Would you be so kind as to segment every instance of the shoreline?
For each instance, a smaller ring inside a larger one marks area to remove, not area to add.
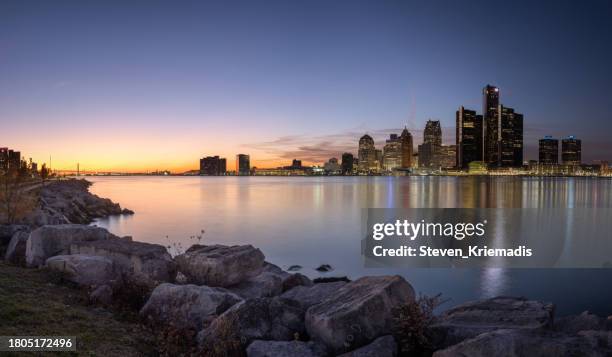
[[[233,348],[237,354],[256,355],[262,351],[309,351],[310,355],[336,355],[365,348],[395,350],[406,347],[395,327],[397,309],[407,305],[415,306],[418,300],[410,283],[398,276],[367,276],[351,281],[315,282],[301,274],[283,270],[266,260],[260,250],[252,246],[194,245],[176,257],[171,257],[164,246],[132,241],[130,237],[118,237],[99,227],[68,223],[16,228],[9,239],[15,255],[23,254],[21,261],[32,267],[44,267],[58,273],[87,292],[92,303],[97,306],[114,306],[129,289],[129,299],[142,301],[142,306],[137,306],[143,323],[178,330],[165,332],[182,335],[180,344],[200,352],[213,353],[207,348],[219,345]],[[588,341],[609,338],[609,319],[586,313],[554,319],[554,305],[525,299],[500,297],[462,304],[446,309],[426,324],[422,333],[428,335],[434,356],[444,356],[481,345],[483,339],[494,339],[498,344],[519,339],[532,342],[536,339],[563,344],[568,339],[586,348],[592,348]],[[104,212],[122,212],[121,207],[107,199],[89,197],[90,207],[58,205],[68,191],[71,203],[91,186],[71,183],[58,190],[50,190],[56,195],[41,195],[47,198],[46,207],[60,207],[74,219],[85,219]],[[366,335],[355,334],[351,327],[357,322],[373,332]],[[352,313],[338,315],[339,305]],[[336,321],[331,331],[324,321]],[[240,336],[226,336],[228,325],[232,333]],[[287,320],[276,320],[277,315],[287,316]],[[384,297],[384,307],[375,302]],[[578,331],[592,331],[585,337]],[[246,316],[258,316],[254,322]],[[353,336],[349,344],[345,345],[349,335]],[[51,251],[48,244],[42,242],[53,242]]]

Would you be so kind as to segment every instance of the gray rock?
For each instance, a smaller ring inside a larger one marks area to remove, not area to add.
[[[513,297],[497,297],[489,299],[470,302],[455,307],[442,313],[430,327],[429,332],[435,347],[442,348],[458,343],[466,339],[474,337],[482,333],[502,329],[537,329],[551,327],[554,313],[554,305],[542,302]]]
[[[101,285],[95,288],[90,294],[90,301],[93,303],[103,305],[109,305],[112,303],[113,295],[113,291],[110,285]]]
[[[87,286],[97,286],[109,284],[116,284],[119,276],[114,267],[113,261],[105,257],[77,254],[73,255],[61,255],[48,258],[45,264],[48,269],[62,273],[66,279],[80,285]]]
[[[26,253],[27,241],[30,234],[26,231],[17,231],[13,236],[6,250],[4,259],[9,263],[22,266],[25,265],[26,261],[25,257]]]
[[[575,335],[571,335],[543,330],[509,329],[511,330],[498,330],[481,334],[475,337],[434,353],[432,357],[452,357],[459,356],[482,357],[521,357],[525,356],[536,357],[563,356],[583,356],[600,357],[612,355],[612,332],[604,331],[585,331]]]
[[[154,289],[149,299],[140,312],[141,317],[153,324],[171,325],[183,329],[192,329],[197,332],[209,325],[212,320],[232,306],[243,299],[223,288],[215,288],[206,286],[186,285],[176,285],[167,283],[163,283]]]
[[[346,282],[334,282],[332,283],[321,283],[310,286],[299,286],[289,290],[282,294],[281,296],[285,298],[296,300],[306,309],[321,302],[336,293],[341,288],[347,284]]]
[[[392,324],[392,310],[397,306],[414,301],[414,291],[410,284],[399,276],[380,276],[378,277],[364,277],[346,284],[334,294],[318,304],[310,307],[306,314],[306,326],[309,334],[313,340],[323,342],[336,353],[342,353],[366,345],[378,337],[391,333]]]
[[[147,285],[154,286],[159,282],[173,282],[176,276],[176,266],[171,257],[164,247],[160,245],[141,242],[137,242],[119,238],[114,239],[80,242],[71,244],[70,249],[70,254],[80,254],[102,256],[111,259],[122,274],[132,280],[140,282]]]
[[[262,272],[264,265],[264,256],[262,252],[250,245],[234,246],[214,245],[210,246],[194,245],[183,254],[176,257],[179,271],[183,273],[191,282],[200,285],[227,287],[238,284],[256,276]]]
[[[254,340],[248,347],[246,351],[248,357],[324,357],[329,355],[322,345],[313,342],[291,341],[274,341]]]
[[[259,275],[250,278],[236,285],[227,288],[245,299],[264,297],[270,297],[280,295],[283,290],[283,282],[291,276],[291,274],[287,273],[277,266],[265,261],[263,269]]]
[[[96,241],[105,240],[116,237],[103,228],[82,225],[73,224],[44,226],[32,231],[27,242],[26,251],[26,262],[29,267],[38,267],[44,264],[48,258],[56,255],[67,254],[69,253],[70,244],[77,242]]]
[[[309,278],[302,274],[298,273],[294,273],[287,277],[283,282],[283,292],[287,291],[295,287],[300,286],[312,286],[314,283]]]
[[[386,336],[380,337],[375,340],[371,343],[365,346],[347,353],[338,357],[393,357],[397,356],[397,345],[393,336],[388,335]]]
[[[305,335],[304,318],[304,311],[298,302],[278,297],[272,298],[260,298],[246,300],[235,305],[226,311],[213,321],[208,328],[201,331],[198,335],[198,342],[201,348],[234,339],[244,347],[254,340],[266,340],[289,341]]]
[[[587,311],[585,311],[578,315],[567,316],[555,319],[554,324],[554,330],[557,331],[573,334],[586,330],[601,330],[610,329],[611,326],[608,326],[608,320],[602,317],[592,314]]]

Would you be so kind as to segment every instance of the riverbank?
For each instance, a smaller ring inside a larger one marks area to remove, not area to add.
[[[52,272],[74,287],[62,292],[63,297],[78,293],[83,305],[67,303],[65,308],[57,311],[56,320],[69,319],[81,307],[95,311],[105,310],[116,322],[123,311],[131,311],[137,331],[155,330],[155,352],[164,355],[192,354],[210,356],[331,356],[345,354],[356,356],[372,353],[382,356],[394,356],[399,354],[449,356],[461,355],[474,356],[569,355],[608,355],[612,353],[612,336],[609,319],[586,313],[562,318],[556,317],[554,304],[517,297],[501,297],[461,304],[434,316],[430,313],[437,301],[418,297],[409,281],[397,275],[362,277],[353,281],[316,282],[298,273],[285,271],[267,260],[260,250],[250,245],[195,245],[173,258],[163,245],[131,241],[131,237],[118,237],[102,228],[78,224],[57,224],[40,226],[4,226],[1,231],[10,239],[6,260],[32,268],[10,267],[8,275]],[[64,187],[66,195],[49,195],[51,203],[64,202],[71,207],[74,202],[69,197],[83,195],[83,184],[71,183]],[[35,295],[28,289],[6,295],[7,305],[19,300],[18,294],[33,294],[27,306],[34,303]],[[56,334],[63,334],[62,325],[49,324]],[[8,315],[31,309],[27,307],[8,310]],[[13,327],[18,331],[22,323],[17,318]]]

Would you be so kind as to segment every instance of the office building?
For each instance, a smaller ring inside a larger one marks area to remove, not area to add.
[[[236,156],[236,175],[239,176],[246,176],[250,175],[250,159],[249,155],[243,154],[239,154],[237,155]]]
[[[8,163],[9,159],[8,154],[8,148],[0,148],[0,172],[7,172],[8,170]]]
[[[456,112],[456,167],[463,169],[468,169],[470,161],[483,161],[483,117],[476,114],[476,111],[467,109],[462,106]]]
[[[337,175],[341,173],[342,169],[339,163],[337,158],[330,158],[324,165],[323,169],[326,174],[331,175]]]
[[[383,158],[383,170],[389,172],[402,167],[402,143],[400,137],[396,134],[391,134],[384,147]]]
[[[218,156],[210,156],[200,159],[200,175],[211,176],[220,176],[226,174],[226,159]]]
[[[428,120],[425,127],[423,134],[423,143],[431,143],[435,146],[442,146],[442,134],[440,122],[439,120]]]
[[[499,123],[498,112],[500,100],[500,95],[499,88],[487,84],[483,90],[483,160],[488,163],[498,163],[499,159],[498,141],[499,135]]]
[[[404,169],[408,169],[412,167],[413,149],[413,139],[411,133],[405,127],[400,136],[401,143],[402,147],[402,162],[401,167]]]
[[[360,138],[359,143],[358,153],[359,167],[359,171],[365,173],[373,173],[379,171],[379,162],[377,156],[377,151],[374,145],[374,141],[372,137],[366,134]]]
[[[562,140],[562,163],[565,165],[581,165],[581,140],[577,139],[573,136],[568,136],[567,138]]]
[[[521,167],[523,164],[523,115],[515,112],[513,108],[505,107],[500,104],[498,110],[498,119],[499,117],[498,127],[500,131],[499,135],[498,150],[498,156],[499,160],[496,166],[505,167]]]
[[[545,136],[544,138],[539,140],[539,160],[538,160],[540,164],[558,164],[558,146],[559,142],[557,139],[553,139],[552,136]]]
[[[342,165],[342,174],[346,175],[350,175],[353,173],[354,159],[353,154],[349,153],[343,153],[342,158],[341,167]]]

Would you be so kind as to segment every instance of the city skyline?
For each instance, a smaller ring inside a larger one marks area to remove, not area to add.
[[[252,167],[277,167],[299,157],[307,164],[320,164],[347,151],[356,154],[355,139],[368,132],[377,143],[407,126],[414,138],[414,151],[422,141],[422,130],[427,119],[440,120],[446,146],[454,143],[455,112],[459,105],[481,111],[480,88],[488,82],[502,88],[504,103],[528,117],[524,130],[525,160],[538,159],[538,140],[548,134],[560,139],[572,134],[583,140],[582,161],[612,160],[612,146],[607,133],[612,132],[611,114],[605,104],[611,96],[608,65],[612,60],[612,49],[605,45],[612,31],[612,5],[604,1],[576,2],[472,2],[464,5],[452,1],[431,3],[380,1],[286,3],[278,2],[221,4],[196,2],[135,4],[64,1],[42,4],[7,1],[0,3],[0,43],[3,47],[0,90],[0,146],[15,148],[41,165],[53,158],[52,168],[74,169],[78,162],[83,170],[184,171],[197,168],[196,158],[214,154],[229,158],[228,169],[233,169],[236,153],[250,153]],[[492,8],[503,17],[489,16]],[[501,43],[510,51],[497,51]]]

